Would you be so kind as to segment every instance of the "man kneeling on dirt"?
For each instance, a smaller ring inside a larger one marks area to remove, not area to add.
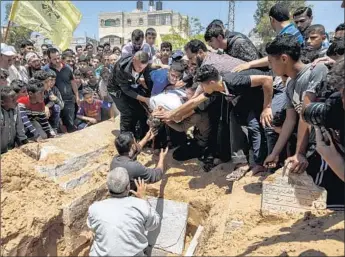
[[[135,180],[137,188],[136,192],[130,190],[130,178],[126,169],[119,167],[109,171],[107,178],[107,185],[111,198],[93,203],[89,208],[87,222],[88,227],[92,230],[94,240],[90,252],[90,256],[146,256],[143,251],[148,245],[148,240],[145,232],[155,230],[158,226],[160,222],[160,216],[147,200],[146,195],[146,185],[142,179]],[[137,197],[128,197],[130,191]]]

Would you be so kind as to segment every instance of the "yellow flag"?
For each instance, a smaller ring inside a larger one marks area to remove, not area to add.
[[[62,50],[68,48],[71,42],[73,35],[73,33],[80,21],[82,16],[78,9],[69,1],[66,0],[62,1],[53,0],[39,1],[32,1],[14,0],[11,11],[10,18],[11,21],[41,34],[48,38]]]

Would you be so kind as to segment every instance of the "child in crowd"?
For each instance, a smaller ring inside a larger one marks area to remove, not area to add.
[[[50,127],[45,113],[44,94],[44,86],[43,82],[35,79],[30,79],[27,88],[28,96],[23,96],[17,100],[21,118],[26,132],[27,137],[30,139],[36,140],[48,138],[55,137],[55,133]]]
[[[79,109],[77,115],[77,119],[76,124],[79,130],[84,128],[88,126],[89,125],[95,124],[101,121],[101,109],[103,108],[109,110],[111,118],[115,118],[114,117],[113,109],[111,107],[111,103],[96,99],[94,99],[94,92],[93,90],[89,88],[85,88],[84,90],[83,88],[83,100],[81,101]]]
[[[171,57],[172,53],[172,44],[169,42],[162,42],[160,48],[160,54],[157,56],[156,54],[153,58],[153,62],[154,64],[162,66],[163,68],[167,68],[171,65],[172,59]]]
[[[155,29],[153,28],[148,28],[145,33],[145,41],[150,47],[150,51],[149,56],[150,54],[151,58],[154,56],[155,56],[156,51],[155,47],[155,43],[157,35],[157,33]]]
[[[13,90],[15,91],[17,98],[19,98],[23,97],[28,96],[27,87],[27,83],[21,80],[13,80],[10,85]]]
[[[324,26],[320,24],[314,24],[316,25],[312,25],[307,29],[306,33],[306,37],[307,47],[318,52],[319,57],[324,57],[326,54],[328,47],[323,47],[323,43],[326,39],[326,34]]]
[[[25,134],[24,127],[21,119],[19,116],[16,99],[18,98],[14,90],[10,87],[2,87],[1,90],[1,110],[0,114],[1,130],[1,154],[2,154],[15,147],[16,143],[19,146],[28,142],[27,138]]]

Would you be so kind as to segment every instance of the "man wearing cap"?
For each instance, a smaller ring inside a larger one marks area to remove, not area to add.
[[[33,78],[35,72],[39,70],[41,70],[41,62],[39,57],[37,53],[33,52],[29,52],[25,55],[25,59],[27,63],[28,67],[27,66],[28,74],[29,79]]]
[[[28,72],[25,66],[22,65],[22,62],[23,58],[21,54],[16,54],[13,59],[13,64],[9,67],[8,72],[9,70],[9,81],[11,82],[14,80],[20,80],[25,82],[26,83],[27,83],[29,78],[28,76]]]
[[[16,52],[13,46],[6,45],[5,43],[1,43],[1,47],[0,64],[0,68],[7,70],[12,64],[14,55],[16,55]]]
[[[160,216],[147,200],[146,193],[146,186],[143,180],[139,178],[136,182],[137,192],[130,191],[130,181],[128,173],[125,168],[119,167],[109,171],[107,178],[107,186],[109,191],[110,197],[105,200],[93,203],[89,208],[88,213],[87,224],[94,234],[94,238],[89,256],[145,256],[144,250],[148,245],[148,240],[145,232],[154,230],[159,226],[160,220]],[[133,193],[137,197],[128,197],[129,192]]]

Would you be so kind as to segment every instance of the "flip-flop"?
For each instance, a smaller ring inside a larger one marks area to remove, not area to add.
[[[239,168],[235,170],[231,173],[226,176],[226,180],[229,181],[237,181],[239,180],[246,175],[246,174],[249,170],[250,168],[243,166],[244,167],[239,167]]]

